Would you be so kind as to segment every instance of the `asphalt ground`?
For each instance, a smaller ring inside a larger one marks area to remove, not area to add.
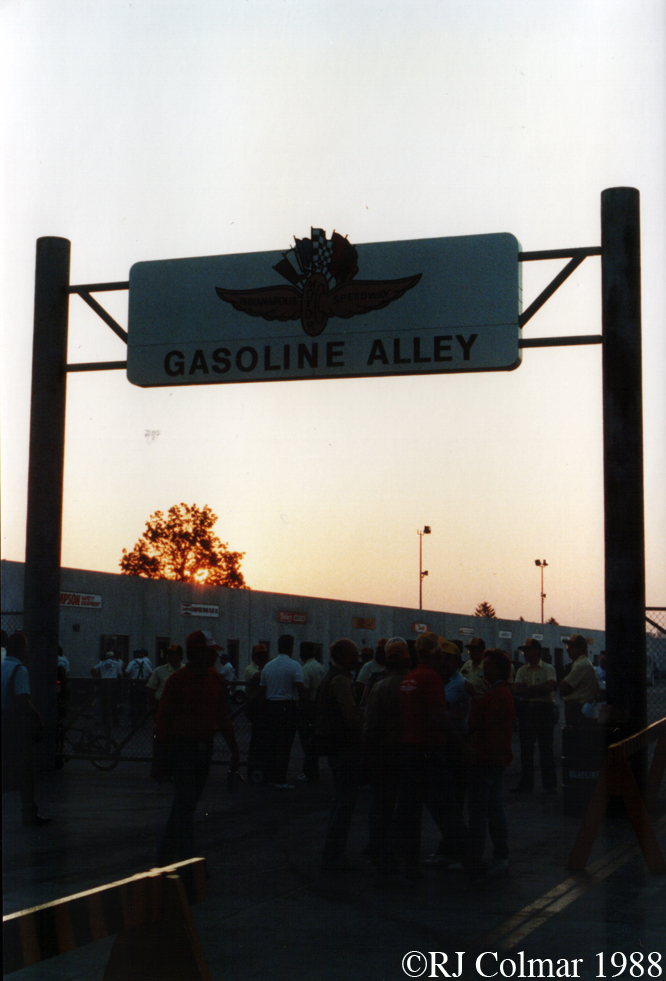
[[[378,890],[363,851],[367,841],[369,790],[361,791],[349,841],[348,856],[363,863],[359,873],[321,873],[319,864],[332,787],[327,764],[323,761],[318,785],[299,783],[291,793],[245,782],[238,794],[227,792],[225,767],[215,766],[196,815],[197,852],[206,858],[209,875],[207,898],[192,909],[208,966],[214,981],[335,981],[348,978],[369,981],[398,981],[407,977],[499,977],[666,977],[666,877],[649,874],[626,816],[605,820],[584,874],[570,874],[565,867],[581,819],[563,814],[562,796],[505,794],[511,853],[509,875],[480,883],[429,866],[417,885]],[[25,909],[153,868],[156,843],[170,807],[171,787],[151,783],[147,764],[125,763],[106,773],[83,761],[70,761],[62,771],[40,776],[37,795],[42,811],[54,820],[44,829],[23,829],[17,793],[3,795],[4,913]],[[12,974],[16,981],[101,979],[113,940],[104,940]],[[427,814],[424,818],[423,855],[436,850],[439,835]],[[518,747],[505,781],[507,791],[519,778]],[[666,854],[666,818],[654,818],[661,846]],[[294,749],[290,778],[299,773],[299,753]],[[547,963],[529,965],[536,958],[553,960],[552,974]]]

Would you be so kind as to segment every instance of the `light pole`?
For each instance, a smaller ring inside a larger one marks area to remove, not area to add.
[[[430,526],[425,525],[422,531],[416,530],[419,537],[419,610],[422,610],[422,588],[423,578],[428,575],[428,571],[422,569],[422,541],[423,535],[427,535],[431,534],[431,530]]]
[[[538,559],[534,561],[536,566],[540,567],[541,571],[541,623],[544,624],[544,602],[546,595],[544,592],[544,568],[548,566],[547,560]]]

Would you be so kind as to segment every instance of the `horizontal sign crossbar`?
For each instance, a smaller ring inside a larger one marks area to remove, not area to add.
[[[77,285],[71,285],[67,288],[67,292],[71,294],[94,292],[129,290],[129,281],[123,281],[117,282]]]
[[[562,346],[596,344],[600,344],[604,341],[602,335],[573,335],[575,336],[552,337],[529,339],[519,339],[519,348],[532,348]]]
[[[581,257],[601,256],[602,252],[601,247],[581,247],[581,248],[519,252],[518,257],[518,262],[545,260],[567,258]]]
[[[127,361],[109,361],[111,362],[87,363],[75,363],[66,365],[66,372],[76,372],[93,371],[127,369]]]

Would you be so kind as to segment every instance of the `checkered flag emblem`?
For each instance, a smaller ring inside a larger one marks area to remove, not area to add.
[[[294,245],[289,251],[282,253],[282,259],[272,267],[289,285],[271,285],[248,290],[242,290],[214,287],[220,299],[247,315],[268,320],[291,321],[300,319],[303,330],[308,336],[315,337],[322,333],[330,317],[348,318],[380,309],[397,300],[419,283],[423,274],[419,273],[398,279],[374,281],[356,279],[359,269],[357,248],[334,230],[329,241],[324,229],[311,227],[311,237],[294,238]]]
[[[326,239],[326,232],[322,229],[311,228],[312,254],[312,271],[324,274],[329,282],[333,280],[333,275],[330,270],[329,267],[333,253],[333,242]]]

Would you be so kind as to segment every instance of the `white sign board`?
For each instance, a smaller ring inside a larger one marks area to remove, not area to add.
[[[61,591],[59,605],[63,607],[71,607],[93,609],[101,609],[102,605],[102,596],[95,594],[86,594],[75,592],[67,592]]]
[[[130,270],[128,334],[128,379],[144,387],[275,380],[499,370],[512,370],[521,363],[518,319],[521,307],[519,244],[514,235],[500,234],[356,245],[334,232],[330,240],[322,229],[312,229],[310,238],[297,239],[289,252],[269,252],[136,263]]]
[[[297,613],[282,611],[278,612],[278,623],[291,623],[303,625],[307,623],[307,615],[304,613]]]
[[[219,606],[215,605],[206,605],[190,603],[181,603],[181,615],[184,616],[210,617],[217,618],[219,617]]]

